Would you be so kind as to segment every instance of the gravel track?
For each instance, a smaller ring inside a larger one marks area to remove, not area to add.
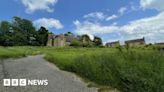
[[[14,59],[0,60],[0,92],[97,92],[96,88],[88,88],[86,83],[82,82],[77,76],[71,73],[59,70],[55,65],[50,63],[43,59],[43,56],[39,55],[35,56],[31,56],[19,59]],[[21,86],[13,87],[4,87],[3,84],[3,79],[9,79],[28,79],[32,80],[37,79],[41,80],[48,79],[48,85],[46,86],[31,86],[19,87]]]

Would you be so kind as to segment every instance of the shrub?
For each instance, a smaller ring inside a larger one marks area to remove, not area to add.
[[[82,47],[83,46],[82,42],[76,39],[74,39],[70,45],[70,46],[77,47]]]

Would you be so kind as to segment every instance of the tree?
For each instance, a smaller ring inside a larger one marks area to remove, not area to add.
[[[2,21],[0,24],[0,45],[5,46],[9,46],[18,45],[16,46],[25,45],[40,45],[45,46],[47,42],[48,34],[48,30],[46,28],[42,27],[37,31],[36,31],[35,27],[34,27],[32,22],[29,20],[20,18],[16,16],[12,18],[12,22],[11,23],[6,21]]]
[[[72,36],[74,34],[70,32],[68,32],[63,35],[65,36]]]
[[[46,46],[48,38],[48,30],[44,27],[40,27],[40,29],[38,30],[37,39],[38,43],[39,41],[39,45],[44,46]]]
[[[102,39],[100,37],[94,36],[94,40],[93,41],[95,46],[101,46],[102,44]]]
[[[5,46],[12,46],[13,45],[13,41],[12,37],[13,35],[13,31],[12,31],[10,23],[6,21],[2,21],[0,24],[0,45]]]
[[[36,44],[34,40],[36,39],[36,35],[37,33],[34,26],[33,25],[31,21],[26,19],[22,19],[18,17],[14,16],[16,17],[13,17],[12,25],[15,35],[14,40],[14,44],[17,45],[35,45]]]
[[[90,38],[87,34],[85,34],[81,36],[81,40],[83,44],[83,47],[92,47],[93,45],[93,44]]]
[[[13,39],[14,41],[14,45],[28,45],[28,41],[26,35],[27,37],[25,30],[24,32],[23,26],[22,19],[18,17],[16,17],[16,16],[12,18],[12,22],[11,26],[12,24],[12,28],[14,31],[14,35]]]

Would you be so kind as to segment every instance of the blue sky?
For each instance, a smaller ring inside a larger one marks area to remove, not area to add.
[[[12,16],[18,16],[22,18],[26,18],[32,20],[36,27],[44,26],[52,32],[56,34],[64,33],[70,31],[76,34],[88,34],[93,39],[93,35],[100,36],[103,40],[103,42],[110,42],[119,40],[122,44],[126,40],[134,39],[139,38],[145,37],[147,43],[162,42],[164,41],[164,18],[161,16],[164,16],[164,7],[162,4],[164,0],[3,0],[0,4],[0,20],[7,20],[11,21]]]

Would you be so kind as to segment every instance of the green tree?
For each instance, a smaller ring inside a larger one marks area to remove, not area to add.
[[[72,36],[74,34],[70,32],[68,32],[63,35],[65,36]]]
[[[13,16],[12,26],[15,34],[14,41],[15,45],[35,45],[36,44],[36,40],[35,42],[37,32],[36,32],[35,28],[30,20],[25,19],[21,19],[21,18],[15,16],[14,18]]]
[[[13,35],[13,31],[12,31],[10,23],[6,21],[1,21],[0,26],[0,45],[5,46],[12,46],[13,45],[13,41],[12,37]]]
[[[37,36],[37,40],[39,44],[39,45],[44,46],[46,46],[48,38],[48,30],[44,27],[40,27],[40,30],[39,28]]]
[[[81,40],[83,44],[83,47],[92,47],[93,45],[93,43],[90,38],[87,34],[85,34],[81,36]]]
[[[94,36],[94,40],[93,41],[95,46],[101,46],[102,44],[102,39],[100,37]]]

